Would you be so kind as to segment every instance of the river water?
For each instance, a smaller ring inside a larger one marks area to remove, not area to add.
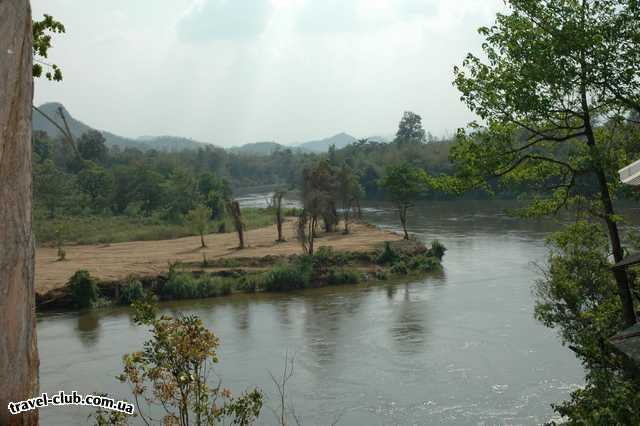
[[[439,238],[447,248],[443,271],[416,281],[340,287],[283,294],[238,295],[226,298],[168,303],[162,305],[167,314],[192,313],[199,315],[221,340],[220,362],[215,371],[227,387],[237,392],[258,385],[269,397],[266,405],[277,409],[276,391],[269,373],[281,373],[285,356],[294,357],[294,375],[289,384],[290,402],[306,425],[348,425],[431,424],[541,424],[553,416],[550,404],[565,399],[583,380],[583,371],[573,354],[561,344],[555,333],[533,320],[532,285],[538,275],[535,264],[545,261],[544,237],[555,227],[551,222],[523,222],[503,214],[504,205],[490,202],[437,202],[417,206],[410,218],[410,230],[426,241]],[[107,308],[84,313],[47,314],[39,316],[38,335],[41,363],[41,391],[105,392],[130,400],[128,389],[113,378],[121,372],[121,355],[139,349],[149,333],[133,324],[127,308]],[[87,424],[88,409],[76,407],[49,407],[41,410],[42,425]],[[390,206],[380,203],[365,207],[366,220],[377,225],[397,230],[396,214]],[[277,424],[276,419],[269,407],[264,409],[259,424]]]

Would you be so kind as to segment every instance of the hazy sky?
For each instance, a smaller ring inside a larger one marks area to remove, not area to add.
[[[56,38],[49,59],[62,67],[65,81],[56,84],[42,79],[36,83],[35,103],[58,101],[64,103],[72,115],[94,127],[130,137],[145,135],[178,135],[226,146],[264,140],[292,143],[325,137],[344,131],[357,137],[394,134],[403,111],[411,110],[421,115],[425,129],[438,136],[449,134],[473,118],[451,85],[453,65],[460,63],[468,51],[479,52],[481,40],[476,31],[478,26],[492,24],[496,11],[502,7],[502,0],[121,0],[99,1],[61,0],[32,0],[34,19],[49,13],[64,23],[68,32]]]

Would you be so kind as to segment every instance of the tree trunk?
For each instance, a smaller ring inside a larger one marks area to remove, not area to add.
[[[624,254],[622,247],[617,224],[613,219],[615,213],[601,159],[597,151],[596,143],[590,118],[586,95],[586,91],[583,85],[582,92],[582,103],[585,113],[584,120],[587,143],[591,152],[590,156],[594,166],[594,171],[598,180],[600,192],[600,199],[603,205],[604,211],[604,217],[615,262],[619,262],[623,260]],[[627,326],[635,325],[636,321],[633,300],[630,289],[629,279],[625,269],[617,268],[613,271],[618,288],[619,295],[622,305],[624,321]]]
[[[409,240],[409,235],[407,229],[407,209],[405,206],[401,206],[400,209],[400,219],[404,234],[404,238],[405,240]]]
[[[39,365],[36,338],[34,274],[34,244],[32,230],[31,110],[33,94],[31,9],[28,0],[0,0],[0,237],[0,425],[32,425],[38,423],[38,412],[34,410],[14,416],[8,411],[8,403],[33,397],[38,393],[38,369]]]
[[[226,203],[227,211],[231,216],[234,223],[234,226],[239,238],[239,249],[245,248],[244,233],[244,225],[241,214],[241,209],[238,202],[229,199]]]
[[[204,239],[204,233],[200,233],[201,241],[201,248],[205,248],[206,246]]]

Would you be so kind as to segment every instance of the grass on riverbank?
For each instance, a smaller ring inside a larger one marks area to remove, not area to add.
[[[195,235],[192,229],[184,224],[171,223],[156,216],[150,217],[108,216],[61,216],[49,220],[44,214],[35,213],[34,218],[34,230],[38,244],[50,244],[57,241],[59,231],[65,244],[102,244],[135,241],[145,241],[173,239]],[[251,208],[246,208],[241,210],[247,229],[255,229],[272,225],[274,221],[274,213],[271,209]],[[220,231],[233,232],[233,224],[230,218],[210,222],[209,227],[211,234]],[[292,211],[285,212],[290,215],[296,213]]]

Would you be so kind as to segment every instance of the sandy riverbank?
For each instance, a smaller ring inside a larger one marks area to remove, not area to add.
[[[278,256],[287,256],[301,253],[301,247],[295,236],[295,221],[289,220],[284,226],[285,243],[275,243],[277,232],[274,226],[246,231],[248,247],[243,250],[237,250],[237,237],[235,233],[213,234],[205,236],[206,248],[200,249],[200,237],[190,237],[170,240],[144,241],[99,245],[79,245],[66,247],[66,261],[56,261],[57,253],[55,248],[38,248],[36,254],[36,290],[40,295],[57,288],[63,287],[71,276],[80,269],[86,269],[95,277],[102,280],[121,280],[132,274],[144,276],[151,275],[158,275],[167,271],[169,262],[202,262],[204,254],[209,261],[238,258],[261,258],[269,255]],[[350,235],[342,235],[340,231],[328,235],[322,234],[316,241],[316,246],[331,246],[338,251],[368,251],[378,248],[386,241],[395,241],[402,238],[391,232],[381,230],[367,224],[354,224]]]

